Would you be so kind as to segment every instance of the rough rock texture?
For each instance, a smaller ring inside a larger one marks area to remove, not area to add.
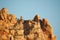
[[[33,18],[35,19],[29,20],[24,20],[22,16],[21,15],[20,19],[17,19],[15,15],[11,14],[9,14],[7,9],[6,8],[2,8],[0,11],[0,40],[56,40],[56,38],[53,32],[52,26],[50,24],[47,19],[44,18],[41,20],[39,15],[37,15]]]

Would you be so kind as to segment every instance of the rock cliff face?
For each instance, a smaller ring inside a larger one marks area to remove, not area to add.
[[[50,24],[47,19],[44,18],[41,20],[39,15],[37,15],[33,18],[35,19],[29,20],[24,20],[22,16],[21,16],[19,20],[17,19],[15,15],[11,14],[9,14],[7,9],[6,8],[2,8],[0,11],[0,40],[56,40],[56,38],[53,32],[52,26]]]

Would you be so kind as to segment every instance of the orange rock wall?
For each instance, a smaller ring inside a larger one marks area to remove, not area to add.
[[[15,15],[11,14],[9,14],[7,9],[6,8],[2,8],[0,11],[0,40],[56,40],[56,36],[54,35],[52,27],[48,21],[48,20],[44,18],[42,19],[41,20],[39,15],[37,15],[33,18],[35,19],[29,20],[24,20],[22,16],[21,15],[20,19],[17,19]]]

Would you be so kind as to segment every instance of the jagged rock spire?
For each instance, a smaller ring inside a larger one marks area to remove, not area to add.
[[[5,13],[9,12],[8,11],[8,9],[6,8],[2,8],[1,11]]]
[[[2,8],[0,12],[0,19],[6,20],[7,18],[8,13],[8,9],[6,8]]]
[[[20,16],[20,23],[23,23],[24,21],[22,16]]]
[[[24,17],[20,16],[20,20],[23,20],[23,18]]]
[[[40,16],[38,15],[36,15],[33,20],[35,21],[39,21],[40,20]]]
[[[44,25],[49,24],[50,24],[48,20],[49,19],[43,18],[42,21],[44,24]]]
[[[44,18],[42,19],[44,20],[42,20],[45,25],[46,25],[48,20]]]

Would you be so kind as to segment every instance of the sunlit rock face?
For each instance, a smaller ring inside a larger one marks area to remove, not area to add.
[[[22,16],[21,15],[20,19],[17,19],[15,15],[11,14],[8,13],[8,9],[6,8],[2,8],[0,11],[0,40],[56,40],[56,36],[54,35],[52,27],[48,21],[48,20],[44,18],[42,19],[41,20],[39,15],[37,15],[31,20],[24,20]]]

